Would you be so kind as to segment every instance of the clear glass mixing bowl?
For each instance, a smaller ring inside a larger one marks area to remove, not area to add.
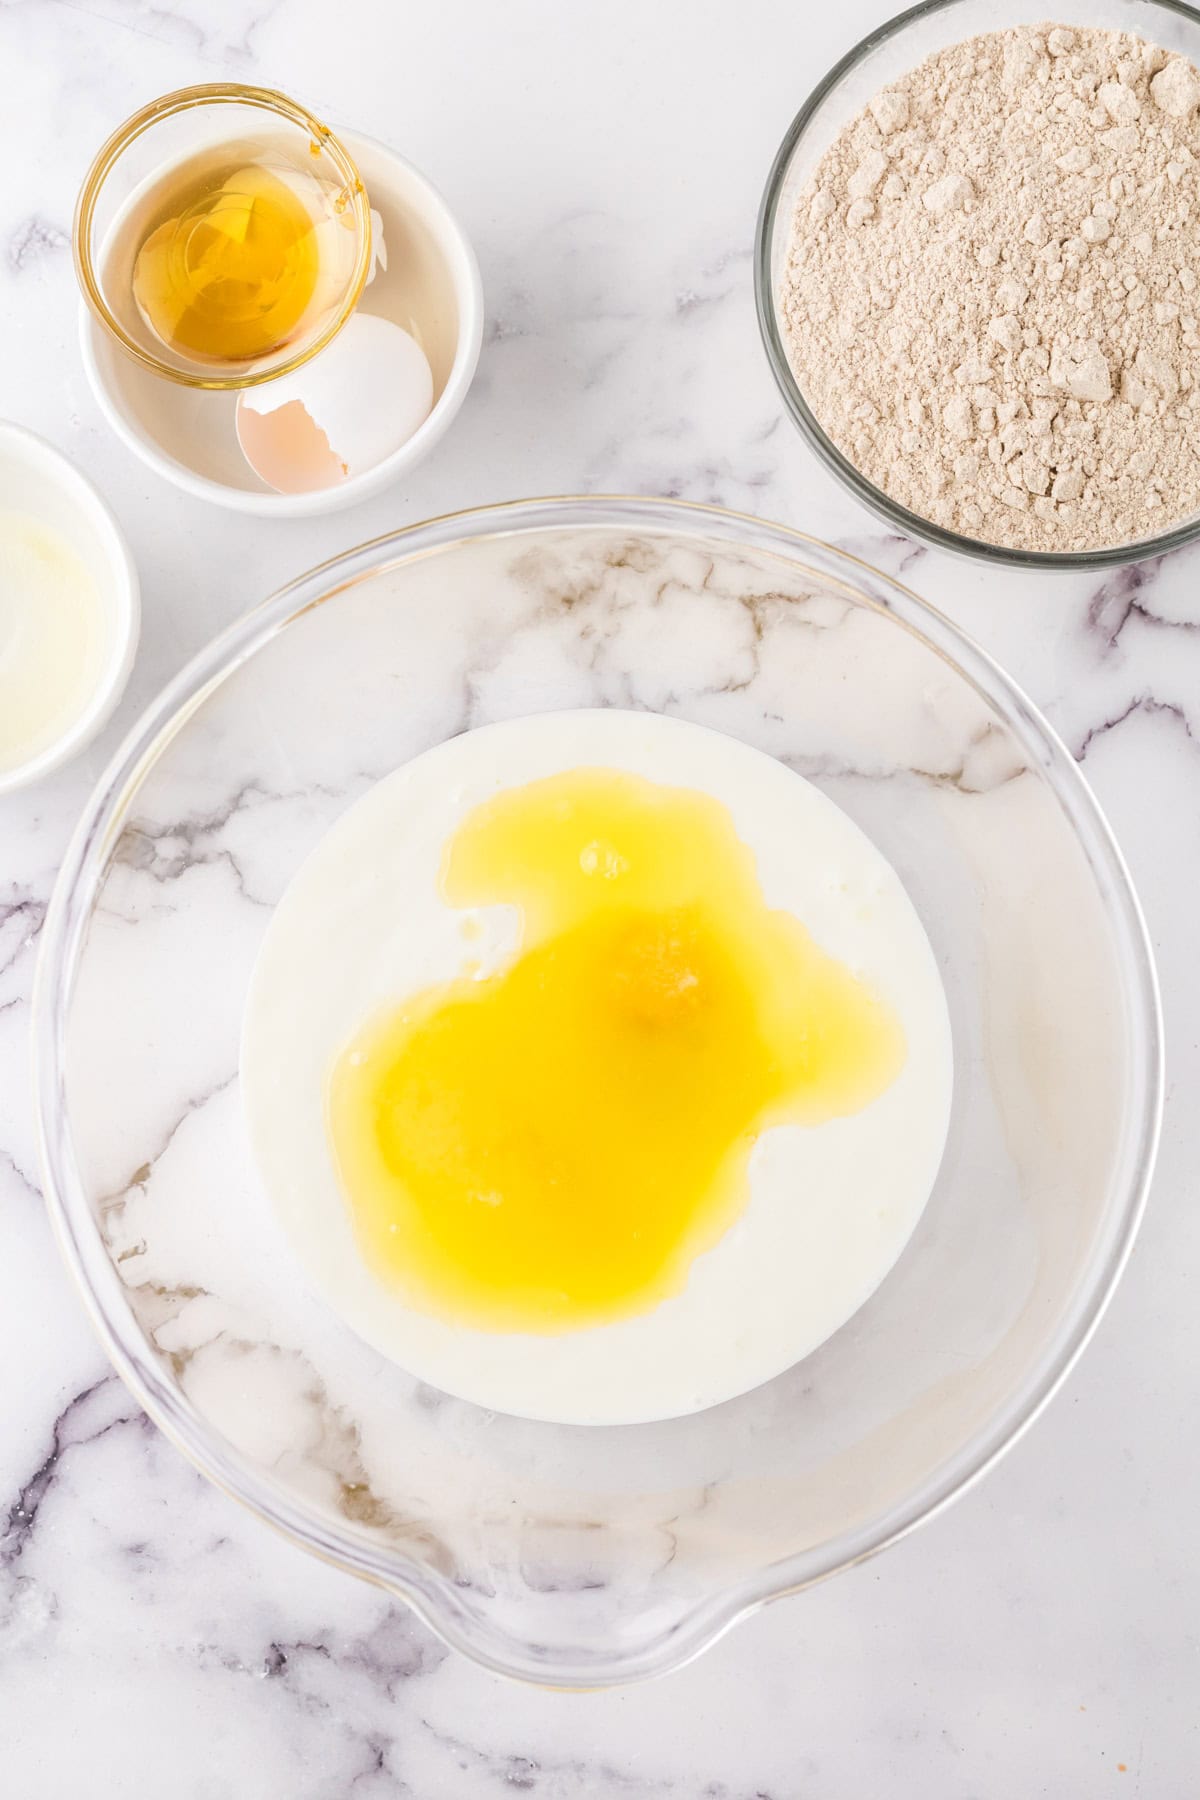
[[[685,1661],[753,1608],[864,1558],[927,1518],[980,1474],[1044,1404],[1088,1338],[1130,1249],[1154,1155],[1160,1098],[1160,1036],[1151,953],[1125,869],[1091,795],[1062,745],[1007,678],[948,622],[889,577],[799,533],[700,506],[594,497],[500,506],[422,524],[349,552],[287,587],[233,626],[173,682],[127,741],[93,798],[67,854],[43,937],[34,1028],[46,1197],[66,1254],[111,1358],[153,1418],[213,1481],[310,1550],[403,1596],[449,1642],[493,1669],[562,1686],[592,1686],[657,1673]],[[270,913],[308,849],[368,784],[439,740],[491,719],[589,704],[666,710],[742,737],[809,776],[856,819],[895,865],[922,915],[946,982],[956,1046],[956,1094],[946,1159],[927,1211],[900,1263],[862,1311],[805,1363],[745,1397],[684,1420],[620,1429],[567,1429],[499,1417],[429,1390],[377,1355],[309,1294],[250,1166],[238,1099],[238,1037],[248,977]]]
[[[1200,536],[1200,505],[1187,517],[1170,521],[1155,535],[1095,550],[1057,553],[1012,548],[954,533],[900,504],[866,477],[832,441],[809,406],[788,358],[778,301],[797,199],[822,156],[843,128],[880,89],[918,66],[927,56],[970,37],[1023,25],[1062,24],[1129,32],[1200,64],[1200,12],[1178,0],[1011,0],[924,0],[872,30],[839,61],[812,90],[789,126],[771,167],[758,216],[754,261],[757,316],[767,357],[787,412],[812,450],[848,491],[900,533],[988,562],[1029,568],[1075,570],[1095,569],[1160,555]]]
[[[237,84],[212,83],[176,90],[144,106],[116,129],[94,157],[78,197],[73,228],[73,251],[78,281],[86,304],[123,352],[153,374],[198,390],[245,389],[295,370],[329,344],[355,309],[367,278],[371,252],[370,204],[353,158],[332,131],[297,102],[273,90]],[[247,361],[205,362],[159,340],[134,303],[131,280],[140,235],[128,242],[149,190],[174,167],[217,147],[229,147],[237,159],[289,170],[316,221],[322,250],[322,302],[285,343]]]

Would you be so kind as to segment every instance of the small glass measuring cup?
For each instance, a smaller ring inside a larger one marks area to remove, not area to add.
[[[354,310],[371,267],[370,205],[353,159],[331,131],[297,103],[277,91],[236,84],[205,84],[175,91],[145,106],[116,130],[95,157],[81,190],[74,220],[74,256],[80,286],[89,307],[124,350],[151,371],[193,388],[226,390],[248,387],[296,369],[329,343]],[[134,297],[133,268],[157,200],[170,191],[171,176],[201,158],[276,170],[316,221],[318,272],[311,300],[288,335],[256,355],[226,356],[199,353],[169,342],[151,327]]]

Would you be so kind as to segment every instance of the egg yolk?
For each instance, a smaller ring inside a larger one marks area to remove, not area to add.
[[[685,1285],[694,1258],[715,1245],[747,1204],[749,1155],[762,1130],[781,1123],[812,1125],[861,1110],[893,1081],[905,1059],[904,1033],[893,1012],[841,963],[823,952],[793,914],[766,906],[753,856],[716,798],[610,769],[577,769],[503,792],[470,812],[446,846],[441,891],[453,908],[507,906],[519,909],[520,943],[502,968],[433,985],[369,1019],[336,1059],[327,1090],[327,1123],[339,1177],[362,1253],[371,1269],[416,1309],[477,1329],[550,1334],[646,1313]]]
[[[144,240],[134,265],[133,293],[144,318],[163,343],[199,356],[222,360],[248,360],[277,350],[291,338],[313,300],[318,276],[317,236],[313,219],[294,190],[265,166],[245,165],[222,177],[206,176],[172,195],[172,212]]]

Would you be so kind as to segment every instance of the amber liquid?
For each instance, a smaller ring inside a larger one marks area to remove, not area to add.
[[[183,363],[238,366],[277,356],[310,332],[345,287],[356,252],[353,211],[346,203],[348,196],[277,144],[246,142],[213,147],[169,168],[143,192],[117,227],[106,259],[110,281],[124,287],[135,336],[172,352]]]

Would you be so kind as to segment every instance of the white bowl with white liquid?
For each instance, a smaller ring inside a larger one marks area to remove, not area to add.
[[[0,796],[29,784],[57,768],[84,747],[105,725],[127,684],[140,631],[139,581],[128,544],[111,511],[92,485],[59,450],[36,434],[14,423],[0,421],[0,515],[38,527],[91,582],[81,599],[80,626],[96,634],[84,681],[53,735],[39,739],[29,755],[10,762],[0,754]],[[54,683],[53,659],[27,671],[21,668],[20,594],[5,594],[5,579],[18,580],[17,573],[0,565],[0,677],[8,655],[14,659],[11,673],[18,682]]]

